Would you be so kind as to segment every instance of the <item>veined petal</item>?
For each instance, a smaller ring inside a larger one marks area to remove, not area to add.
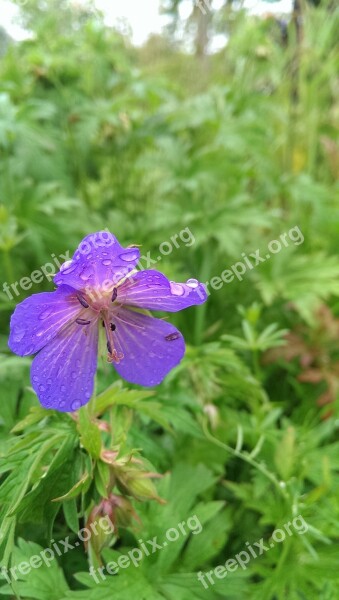
[[[21,302],[16,308],[11,318],[10,329],[10,335],[8,343],[11,350],[18,355],[23,356],[36,353],[55,337],[63,326],[80,312],[81,306],[76,296],[76,292],[73,288],[63,285],[53,292],[46,292],[35,294]]]
[[[125,305],[137,307],[152,310],[160,310],[170,312],[176,312],[193,305],[202,304],[207,298],[207,294],[203,284],[194,279],[190,279],[185,283],[177,283],[169,281],[162,273],[154,270],[144,270],[131,275],[126,280],[119,288],[119,300]]]
[[[71,286],[78,290],[95,289],[99,289],[108,282],[112,282],[112,285],[127,276],[135,267],[140,257],[140,251],[136,247],[128,248],[123,248],[119,243],[114,235],[106,231],[102,231],[86,236],[79,245],[72,259],[63,264],[59,272],[54,276],[54,281],[57,285],[66,284]]]
[[[97,366],[98,340],[98,323],[95,319],[90,325],[84,326],[73,322],[62,330],[58,336],[43,349],[39,353],[33,360],[31,371],[31,382],[40,402],[45,408],[53,409],[63,412],[75,411],[88,402],[92,395],[94,386],[94,378]]]
[[[113,338],[116,342],[117,350],[123,352],[124,358],[118,363],[113,363],[120,376],[132,383],[147,386],[158,385],[173,367],[180,362],[185,352],[185,344],[182,334],[171,324],[163,320],[150,317],[132,310],[121,308],[115,318],[116,329]]]

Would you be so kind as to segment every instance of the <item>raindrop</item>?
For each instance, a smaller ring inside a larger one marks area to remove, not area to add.
[[[33,376],[32,380],[35,382],[39,381],[39,378],[37,376]]]
[[[48,309],[44,311],[39,315],[39,319],[42,320],[44,320],[51,316],[53,314],[53,310],[49,308],[50,309]]]
[[[67,261],[61,265],[60,269],[61,273],[65,275],[71,273],[75,270],[77,265],[73,263],[72,259],[71,261]]]
[[[40,337],[47,332],[43,329],[44,330],[41,330],[37,331],[35,335],[38,337]]]
[[[81,406],[81,401],[77,400],[76,399],[73,403],[72,401],[71,407],[72,411],[78,410]]]
[[[63,384],[60,388],[60,390],[62,393],[66,391],[66,388]]]
[[[124,261],[129,262],[131,262],[139,258],[139,252],[134,250],[132,250],[130,251],[120,255],[119,258]]]
[[[66,401],[60,401],[59,403],[59,407],[62,408],[66,405]]]
[[[113,262],[109,259],[106,259],[105,260],[104,259],[102,263],[104,266],[108,266],[112,264],[110,263]]]
[[[198,287],[199,283],[196,279],[188,279],[186,283],[190,288],[194,289]]]
[[[92,272],[90,268],[91,267],[85,266],[80,274],[80,278],[81,280],[86,281],[90,279],[92,275]]]
[[[77,374],[74,370],[71,374],[71,378],[74,379],[76,379],[77,375]]]
[[[44,392],[46,388],[42,385],[39,385],[39,390],[40,392]]]
[[[15,326],[12,331],[13,339],[16,342],[20,342],[23,338],[26,332],[26,329],[24,328],[19,326]]]
[[[184,291],[184,287],[180,284],[172,282],[170,282],[170,286],[172,294],[175,295],[180,296],[184,295],[185,289]]]

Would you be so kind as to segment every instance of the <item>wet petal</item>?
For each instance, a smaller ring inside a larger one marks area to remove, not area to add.
[[[154,270],[144,270],[131,275],[119,288],[118,295],[118,299],[126,305],[152,310],[159,310],[171,312],[175,312],[191,306],[203,303],[207,298],[207,294],[203,284],[194,279],[190,279],[185,283],[177,283],[169,281],[162,273]]]
[[[8,343],[11,350],[18,355],[23,356],[36,353],[55,337],[60,330],[69,320],[74,319],[81,308],[74,289],[63,285],[54,292],[50,292],[35,294],[21,302],[16,308],[11,318],[10,329],[10,335]]]
[[[115,318],[116,329],[113,338],[119,353],[121,350],[124,356],[120,363],[114,365],[119,375],[129,382],[145,386],[151,386],[158,385],[168,373],[172,369],[180,362],[185,352],[185,344],[182,334],[171,324],[163,320],[150,317],[134,311],[121,308]]]
[[[71,286],[78,290],[83,290],[92,288],[96,289],[101,288],[104,283],[111,281],[115,284],[134,269],[140,257],[140,251],[136,248],[123,248],[119,243],[114,235],[106,231],[101,231],[87,236],[83,239],[71,260],[63,264],[59,272],[54,276],[54,281],[57,285],[66,284]]]
[[[41,404],[46,408],[54,409],[63,412],[75,411],[88,402],[92,395],[94,386],[94,380],[97,364],[98,342],[98,324],[95,320],[91,325],[85,326],[72,323],[67,327],[34,358],[31,370],[31,382]]]

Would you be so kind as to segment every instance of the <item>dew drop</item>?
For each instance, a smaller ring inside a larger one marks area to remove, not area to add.
[[[24,327],[16,326],[12,329],[13,340],[16,342],[20,342],[23,338],[25,334],[26,330]]]
[[[74,370],[71,374],[71,378],[74,380],[75,378],[76,380],[77,374]]]
[[[170,286],[172,294],[175,295],[180,296],[184,295],[185,291],[183,286],[180,284],[172,282],[170,282]]]
[[[37,376],[33,376],[32,380],[35,382],[39,381],[39,378]]]
[[[45,386],[41,385],[39,385],[39,390],[40,392],[44,392],[46,390]]]
[[[35,335],[38,337],[40,337],[45,333],[47,332],[43,329],[44,330],[40,330],[35,333]]]
[[[66,401],[60,401],[59,403],[59,407],[62,408],[66,405]]]
[[[84,281],[88,281],[91,277],[92,275],[92,271],[89,266],[86,265],[83,269],[80,274],[80,279]]]
[[[49,309],[46,310],[42,312],[39,316],[39,320],[44,320],[51,316],[53,314],[53,310],[49,308]]]
[[[104,259],[102,263],[104,266],[108,266],[112,264],[110,263],[113,262],[109,259],[106,259],[105,260]]]
[[[60,390],[62,393],[66,391],[66,388],[63,384],[60,388]]]
[[[186,283],[190,288],[194,289],[198,287],[199,283],[196,279],[188,279]]]
[[[129,262],[131,262],[139,258],[139,252],[134,250],[132,250],[130,251],[120,255],[119,258],[124,261]]]
[[[65,275],[71,273],[76,269],[77,265],[71,260],[69,261],[67,261],[61,265],[60,270],[61,273]]]
[[[76,399],[73,403],[72,401],[71,407],[72,411],[78,410],[81,406],[81,401],[77,400]]]

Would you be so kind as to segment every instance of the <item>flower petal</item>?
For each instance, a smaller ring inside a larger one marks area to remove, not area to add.
[[[63,264],[59,272],[54,276],[54,281],[57,285],[66,284],[71,286],[78,290],[83,290],[87,288],[100,288],[104,282],[112,281],[116,283],[134,269],[140,257],[140,251],[136,247],[128,248],[123,248],[119,243],[114,235],[106,231],[102,231],[86,236],[81,242],[72,259]]]
[[[190,279],[185,283],[177,283],[169,281],[162,273],[154,270],[144,270],[131,275],[126,280],[119,288],[118,298],[123,304],[136,307],[152,310],[159,310],[171,312],[175,312],[193,305],[201,304],[207,300],[207,294],[203,284],[194,279]]]
[[[73,322],[67,327],[34,358],[31,370],[31,382],[41,404],[46,408],[54,409],[63,412],[75,411],[88,402],[92,395],[94,386],[94,377],[97,365],[98,341],[98,321],[93,321],[91,325],[83,326]]]
[[[185,352],[185,344],[182,334],[171,324],[163,320],[150,317],[132,310],[121,308],[115,318],[116,329],[113,338],[119,352],[122,351],[124,358],[118,363],[113,363],[120,376],[132,383],[147,386],[159,385],[168,372],[180,362]]]
[[[33,295],[26,299],[17,306],[11,318],[10,333],[8,344],[11,350],[18,355],[23,356],[36,353],[55,337],[64,324],[76,316],[79,312],[81,308],[74,289],[68,286],[63,285],[54,292],[46,292]]]

